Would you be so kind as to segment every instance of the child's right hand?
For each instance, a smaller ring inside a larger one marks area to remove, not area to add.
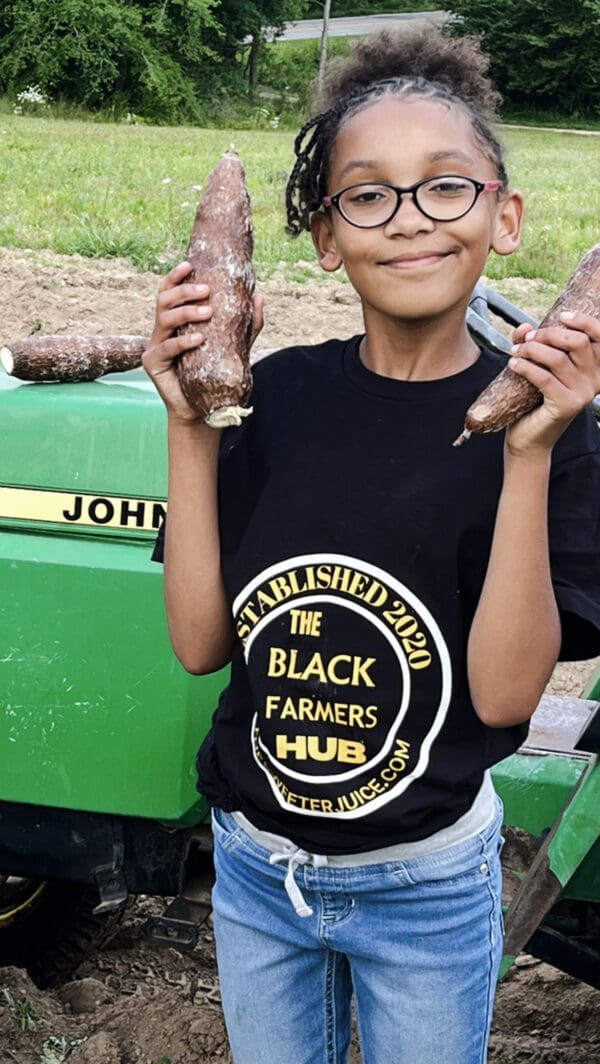
[[[210,290],[207,284],[193,284],[185,281],[193,268],[186,260],[174,268],[168,273],[159,286],[154,329],[148,347],[142,357],[143,367],[152,379],[167,408],[169,415],[183,422],[203,422],[203,417],[190,407],[182,392],[175,368],[176,359],[185,352],[201,345],[205,339],[202,327],[211,317],[213,312],[209,302]],[[262,328],[263,322],[263,295],[255,295],[252,343]],[[179,335],[175,332],[181,325],[198,326],[198,331],[187,331]]]
[[[201,416],[191,408],[183,395],[175,368],[175,360],[185,352],[201,345],[205,341],[201,327],[213,314],[208,300],[210,292],[207,285],[185,283],[185,279],[190,274],[191,266],[189,262],[183,262],[171,270],[162,281],[159,287],[154,328],[147,348],[142,357],[142,365],[153,381],[167,408],[169,414],[182,421],[202,421]],[[198,330],[176,335],[177,328],[187,324],[198,324]]]

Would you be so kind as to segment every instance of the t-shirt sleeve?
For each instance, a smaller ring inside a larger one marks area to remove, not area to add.
[[[600,654],[600,430],[591,411],[586,411],[573,422],[555,449],[549,499],[549,526],[550,556],[553,584],[561,617],[562,642],[559,660],[585,660]]]

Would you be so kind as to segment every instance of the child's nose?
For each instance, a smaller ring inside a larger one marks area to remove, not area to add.
[[[387,232],[409,233],[432,230],[435,223],[425,215],[421,211],[417,205],[414,192],[404,192],[399,194],[399,200],[396,210],[384,227]]]

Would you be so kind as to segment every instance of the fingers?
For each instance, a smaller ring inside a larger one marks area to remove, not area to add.
[[[519,361],[511,367],[540,387],[548,378],[548,372],[566,387],[581,390],[584,395],[591,389],[594,395],[600,388],[600,321],[590,315],[576,314],[562,314],[561,319],[566,324],[539,328],[533,330],[521,325],[514,333],[515,342],[511,355]]]
[[[165,370],[170,369],[174,360],[186,351],[202,345],[205,339],[202,333],[196,332],[186,332],[156,344],[151,344],[142,356],[142,364],[150,376],[155,376]]]
[[[592,343],[600,343],[600,318],[588,314],[564,311],[560,315],[561,319],[569,329],[574,329],[586,334]]]
[[[264,325],[264,296],[261,294],[255,294],[254,299],[253,326],[252,331],[252,342],[253,344]]]
[[[534,330],[534,326],[526,322],[525,322],[516,327],[513,333],[513,341],[515,344],[524,342],[526,335]]]
[[[181,337],[173,337],[174,333],[183,326],[200,327],[213,316],[213,309],[208,301],[211,292],[208,285],[201,283],[195,283],[189,279],[192,268],[189,262],[185,261],[176,266],[165,276],[160,284],[157,302],[155,325],[148,350],[152,351],[159,346],[172,358],[199,344],[190,341],[190,332]],[[263,313],[264,297],[257,293],[254,297],[252,336],[252,343],[262,329],[264,322]],[[174,349],[171,339],[180,341]]]
[[[188,281],[192,268],[189,262],[185,261],[176,266],[164,277],[159,286],[159,292],[157,301],[155,325],[150,346],[153,347],[164,342],[170,338],[175,330],[184,325],[198,325],[208,320],[212,315],[212,309],[207,301],[210,293],[209,285]]]
[[[165,291],[181,283],[185,277],[189,275],[192,269],[191,264],[186,260],[179,264],[169,271],[162,280],[159,285],[159,292]]]
[[[565,324],[548,326],[535,329],[525,323],[517,327],[513,335],[515,344],[529,343],[533,340],[565,351],[574,357],[575,362],[580,357],[586,357],[592,354],[593,345],[600,344],[600,320],[590,315],[567,312],[561,312],[560,319]]]
[[[184,303],[207,299],[210,293],[209,285],[201,283],[197,284],[193,283],[181,283],[163,290],[159,290],[158,303],[159,308],[167,310],[173,307],[178,306]]]
[[[193,325],[207,321],[212,317],[213,311],[210,305],[206,304],[196,304],[188,302],[177,306],[171,310],[161,309],[157,317],[157,323],[160,322],[160,328],[169,334],[179,327],[189,324]]]
[[[565,387],[573,387],[579,378],[580,370],[567,347],[552,346],[548,343],[533,338],[523,343],[514,345],[512,349],[511,368],[515,368],[514,363],[518,363],[518,368],[522,368],[526,377],[531,369],[535,377],[542,380],[549,374],[555,376]]]
[[[567,354],[575,365],[590,362],[593,358],[592,344],[589,337],[586,333],[557,326],[528,331],[522,342],[515,345],[519,350],[520,356],[536,358],[543,346],[549,350]]]
[[[589,333],[558,327],[548,327],[528,332],[522,342],[513,346],[513,356],[508,363],[511,369],[528,380],[539,389],[543,396],[547,410],[555,418],[561,420],[571,418],[589,404],[600,390],[600,345],[591,342]]]
[[[527,357],[512,357],[509,361],[509,367],[536,387],[542,394],[547,406],[556,418],[571,418],[593,399],[594,391],[580,375],[565,353],[553,352],[550,357],[546,356],[549,350],[539,345],[539,354],[533,350]]]
[[[600,387],[600,373],[584,372],[574,364],[568,353],[539,343],[530,342],[524,345],[517,345],[517,356],[509,359],[509,365],[512,370],[525,378],[537,387],[558,417],[571,417],[590,403]]]

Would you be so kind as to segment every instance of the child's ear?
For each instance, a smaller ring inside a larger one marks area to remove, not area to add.
[[[520,244],[524,215],[524,202],[522,194],[515,190],[502,195],[497,207],[491,244],[491,249],[501,255],[508,255],[517,250]]]
[[[342,264],[342,258],[337,248],[330,215],[322,213],[314,213],[311,219],[311,235],[317,254],[319,263],[323,270],[334,273]]]

